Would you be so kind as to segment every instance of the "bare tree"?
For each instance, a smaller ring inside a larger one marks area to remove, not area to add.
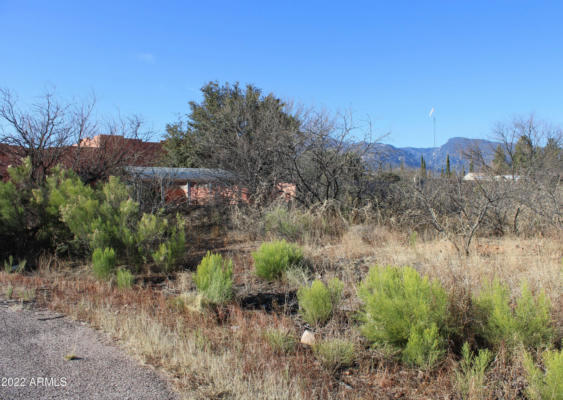
[[[1,125],[0,142],[5,144],[3,152],[10,153],[11,159],[21,159],[29,157],[31,164],[31,179],[36,184],[42,184],[48,171],[58,164],[74,169],[85,182],[94,182],[101,179],[105,179],[110,175],[120,175],[125,165],[135,165],[142,161],[154,163],[161,153],[160,145],[142,143],[150,136],[150,132],[144,131],[142,121],[139,117],[135,117],[100,123],[93,118],[95,99],[93,95],[89,100],[66,104],[59,101],[52,92],[47,92],[27,109],[19,105],[16,98],[9,90],[0,89],[0,121],[5,123]],[[92,145],[93,138],[97,136],[96,144]]]
[[[138,165],[153,165],[158,161],[162,151],[160,144],[147,142],[151,135],[150,131],[143,130],[143,121],[138,115],[129,118],[112,121],[100,124],[103,128],[104,135],[96,135],[94,144],[90,138],[83,138],[68,151],[72,163],[71,167],[81,178],[84,182],[89,183],[107,179],[111,175],[120,176],[125,173],[124,167]]]
[[[308,204],[333,200],[350,200],[354,202],[361,202],[366,198],[370,190],[370,184],[373,180],[371,171],[366,162],[366,155],[373,151],[372,129],[369,122],[362,126],[355,124],[352,113],[346,113],[332,116],[325,112],[307,111],[298,116],[301,122],[300,130],[294,133],[294,140],[290,142],[289,147],[280,147],[288,179],[297,185],[297,198],[301,203]]]
[[[0,89],[0,118],[6,123],[2,128],[0,141],[9,146],[14,155],[21,158],[29,157],[31,164],[31,178],[36,184],[44,181],[47,171],[63,160],[68,154],[67,148],[94,131],[96,125],[91,122],[91,115],[95,104],[94,100],[76,107],[61,104],[51,92],[47,92],[40,101],[32,104],[29,111],[22,111],[18,106],[16,98],[9,90]]]

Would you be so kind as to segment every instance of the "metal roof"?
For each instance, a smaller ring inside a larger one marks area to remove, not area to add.
[[[125,168],[127,172],[143,180],[149,181],[147,180],[161,179],[184,184],[188,182],[199,183],[205,183],[223,181],[232,181],[235,179],[235,175],[228,171],[219,169],[197,168],[180,168],[158,167],[147,167],[129,166]]]

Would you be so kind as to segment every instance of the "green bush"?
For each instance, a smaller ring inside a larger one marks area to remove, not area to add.
[[[10,182],[0,182],[0,260],[11,254],[19,256],[44,249],[67,255],[80,254],[91,254],[95,249],[114,248],[117,262],[135,266],[152,261],[164,269],[169,270],[181,259],[185,242],[184,229],[179,216],[174,223],[160,213],[153,215],[140,213],[139,204],[131,198],[128,187],[116,177],[110,177],[106,183],[95,186],[85,185],[74,172],[60,167],[53,168],[41,183],[32,179],[31,159],[27,158],[17,167],[9,168]]]
[[[361,332],[371,343],[377,346],[390,347],[401,352],[403,360],[407,363],[427,368],[432,366],[442,355],[445,351],[447,333],[448,305],[448,299],[445,291],[437,281],[429,281],[427,277],[422,278],[416,270],[410,267],[384,267],[376,266],[371,268],[368,274],[360,286],[358,293],[364,304],[359,316],[362,321]]]
[[[152,254],[153,259],[156,264],[160,266],[166,271],[170,271],[177,262],[181,259],[185,249],[185,237],[184,226],[179,216],[178,215],[176,226],[171,229],[169,238],[165,242],[161,243],[157,251]]]
[[[553,341],[554,335],[551,318],[551,305],[543,289],[534,297],[530,291],[526,282],[521,285],[521,293],[515,309],[516,328],[521,342],[528,348],[534,348],[549,347]]]
[[[232,272],[232,260],[224,260],[220,254],[213,254],[208,252],[197,267],[194,280],[197,288],[210,303],[217,304],[224,304],[232,298],[232,287],[233,283]]]
[[[167,272],[180,260],[184,250],[185,240],[184,228],[180,216],[176,216],[176,223],[172,223],[160,213],[154,214],[143,214],[139,212],[139,204],[130,198],[127,187],[115,177],[110,177],[107,183],[94,190],[74,181],[74,185],[82,185],[85,190],[76,192],[71,184],[61,182],[50,198],[54,208],[59,207],[61,217],[74,236],[76,242],[90,249],[103,248],[110,246],[115,249],[117,259],[132,266],[153,261]]]
[[[305,321],[314,326],[322,325],[328,321],[336,308],[340,300],[343,287],[342,282],[336,278],[329,282],[328,287],[321,280],[315,280],[310,287],[301,287],[298,291],[297,295],[299,303],[300,311]]]
[[[525,353],[524,366],[528,375],[529,385],[527,391],[528,397],[532,400],[563,400],[563,348],[562,350],[544,351],[542,356],[544,367],[544,372],[536,366],[533,360],[529,354]]]
[[[128,270],[123,268],[119,268],[116,273],[116,281],[118,288],[131,288],[133,284],[134,280],[133,274]]]
[[[289,267],[297,265],[303,260],[303,253],[300,247],[294,244],[288,243],[284,240],[262,244],[257,251],[252,253],[255,264],[255,269],[257,276],[270,281],[279,278]]]
[[[345,367],[351,366],[354,362],[356,354],[355,347],[353,343],[349,341],[340,339],[332,339],[319,342],[313,346],[313,352],[317,358],[326,369],[335,370]]]
[[[295,348],[296,344],[296,340],[291,334],[284,330],[274,329],[270,329],[265,331],[263,335],[266,340],[275,352],[281,354],[286,354],[290,352]]]
[[[115,252],[113,248],[106,248],[103,250],[98,248],[93,251],[92,257],[92,264],[94,275],[99,279],[107,280],[113,274],[116,264],[116,259]]]
[[[516,344],[521,343],[528,348],[537,348],[549,346],[553,338],[553,330],[551,325],[550,304],[543,291],[534,297],[529,290],[526,283],[522,284],[521,293],[513,309],[511,303],[510,290],[496,279],[492,283],[483,286],[478,296],[474,298],[475,310],[477,325],[477,333],[496,349],[503,342],[509,349],[514,348]]]
[[[492,353],[486,349],[480,349],[477,355],[472,354],[469,345],[466,341],[462,348],[462,358],[459,364],[459,368],[456,372],[456,385],[463,399],[484,399],[488,398],[484,385],[485,373],[487,367],[492,358]]]
[[[303,237],[305,229],[304,220],[296,211],[289,212],[286,206],[278,205],[273,208],[264,214],[264,225],[266,232],[273,233],[279,237],[294,241],[301,239]]]

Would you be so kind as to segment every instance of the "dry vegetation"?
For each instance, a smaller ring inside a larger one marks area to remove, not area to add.
[[[304,242],[305,255],[311,266],[310,278],[321,278],[326,281],[335,276],[344,282],[343,300],[331,321],[325,326],[314,329],[317,339],[344,338],[355,343],[355,361],[349,368],[328,368],[316,358],[311,348],[298,343],[281,352],[266,332],[280,331],[297,342],[306,325],[297,311],[295,295],[299,276],[267,284],[254,276],[251,253],[261,242],[249,240],[246,232],[207,230],[214,236],[204,241],[199,231],[201,249],[190,248],[192,268],[210,247],[233,259],[235,300],[224,306],[206,306],[196,294],[191,271],[181,272],[173,277],[139,276],[132,289],[118,289],[113,283],[93,280],[88,269],[67,268],[44,256],[41,269],[31,275],[0,273],[3,294],[11,288],[11,298],[22,299],[24,293],[33,293],[33,301],[87,322],[118,339],[133,354],[144,362],[166,371],[185,398],[292,399],[307,398],[410,398],[414,399],[461,398],[455,378],[460,356],[451,351],[434,369],[424,371],[405,366],[382,350],[369,348],[357,331],[356,313],[360,305],[356,292],[357,286],[371,265],[411,265],[421,273],[439,279],[452,300],[453,314],[461,321],[469,317],[471,294],[478,290],[482,282],[497,278],[509,284],[513,295],[517,294],[522,280],[527,280],[533,292],[543,287],[553,306],[552,315],[559,341],[562,336],[563,320],[562,269],[563,243],[561,236],[529,238],[478,239],[470,256],[461,256],[448,241],[433,239],[424,240],[377,225],[353,225],[339,238],[319,246],[317,239]],[[501,348],[487,370],[483,386],[467,398],[523,398],[527,383],[520,356],[510,356]]]

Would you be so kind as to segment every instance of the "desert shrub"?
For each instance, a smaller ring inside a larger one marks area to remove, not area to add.
[[[116,281],[118,288],[131,288],[133,284],[134,280],[133,274],[128,270],[123,268],[119,268],[116,273]]]
[[[529,385],[527,389],[527,395],[532,400],[559,400],[563,399],[563,349],[561,350],[547,350],[543,352],[542,356],[544,367],[544,371],[536,366],[531,356],[526,353],[524,360],[524,366],[528,375],[528,379]]]
[[[290,267],[299,264],[303,259],[303,253],[300,247],[294,244],[288,243],[284,240],[280,240],[262,244],[257,251],[252,253],[255,264],[255,269],[257,276],[270,281],[278,278]]]
[[[160,266],[166,271],[170,271],[175,264],[181,259],[185,248],[185,237],[184,226],[179,216],[178,215],[176,226],[171,229],[169,238],[164,242],[161,243],[157,251],[156,251],[151,255],[155,263]]]
[[[525,281],[521,288],[521,293],[518,299],[514,313],[516,322],[516,328],[521,342],[528,348],[537,348],[550,346],[554,335],[551,318],[551,305],[543,289],[534,297]]]
[[[18,264],[14,264],[14,259],[12,255],[11,255],[3,262],[4,270],[7,273],[22,273],[24,270],[27,263],[27,259],[21,259],[16,263]]]
[[[373,266],[360,286],[358,293],[364,304],[359,316],[362,321],[361,332],[371,343],[377,346],[390,347],[400,351],[405,362],[423,367],[430,367],[441,357],[445,350],[447,332],[448,306],[447,294],[437,281],[429,281],[427,277],[421,277],[417,271],[410,267],[387,267]]]
[[[343,286],[342,282],[336,278],[329,282],[328,287],[321,280],[315,280],[310,287],[301,287],[298,291],[297,295],[301,314],[306,322],[314,326],[321,325],[327,322],[330,318],[340,299]]]
[[[100,247],[94,250],[92,257],[92,266],[94,274],[98,279],[108,279],[112,275],[116,265],[116,257],[115,252],[113,248],[106,248],[102,250]]]
[[[402,352],[403,360],[409,364],[418,366],[426,369],[430,368],[440,360],[445,353],[445,342],[444,338],[440,333],[436,324],[432,323],[430,327],[424,328],[418,326],[412,329],[405,347]]]
[[[217,304],[222,304],[230,300],[232,296],[233,275],[232,270],[232,260],[224,260],[220,254],[213,254],[208,252],[197,267],[196,273],[194,279],[197,288],[210,303]]]
[[[456,386],[463,399],[468,399],[475,400],[488,398],[485,386],[484,387],[485,372],[488,365],[492,358],[492,353],[486,349],[480,349],[477,355],[473,354],[468,343],[466,341],[462,348],[462,358],[459,364],[459,368],[456,372]]]
[[[291,241],[294,241],[302,239],[306,228],[306,220],[297,212],[288,210],[287,206],[281,205],[277,205],[264,213],[264,228],[267,233],[272,233],[278,237],[287,239]]]
[[[10,255],[31,257],[44,249],[56,249],[57,245],[66,241],[72,237],[67,227],[61,222],[59,216],[50,214],[47,199],[49,188],[46,184],[39,186],[31,180],[31,160],[27,158],[22,160],[21,165],[8,168],[10,182],[0,182],[0,259]],[[50,176],[60,179],[65,176],[73,176],[59,168],[54,168]]]
[[[296,345],[296,341],[295,337],[285,330],[275,329],[269,329],[264,332],[263,336],[275,353],[284,354],[290,353],[294,349]]]
[[[74,240],[89,249],[110,247],[114,248],[118,260],[134,265],[149,262],[151,258],[156,264],[166,270],[170,270],[178,261],[182,255],[185,243],[184,227],[179,216],[176,217],[176,223],[172,223],[159,212],[155,214],[144,214],[139,211],[139,204],[131,199],[127,187],[118,178],[110,177],[108,181],[97,190],[87,189],[73,196],[67,191],[65,196],[57,195],[57,199],[66,198],[65,201],[54,201],[54,205],[58,205],[62,219],[74,236]]]
[[[517,300],[513,311],[509,288],[496,279],[490,284],[483,285],[479,294],[474,298],[475,310],[477,325],[476,329],[478,334],[484,338],[490,345],[498,348],[502,342],[510,349],[520,342],[529,348],[537,348],[547,346],[551,343],[553,336],[550,313],[550,304],[543,291],[534,297],[529,290],[525,282],[522,286],[520,296]]]
[[[0,182],[0,260],[10,254],[28,257],[45,249],[68,255],[91,255],[95,249],[114,248],[117,261],[136,266],[151,259],[153,254],[158,255],[156,263],[169,270],[180,259],[185,240],[179,217],[174,224],[159,212],[155,215],[144,214],[139,211],[139,204],[131,198],[128,187],[116,177],[110,177],[106,183],[95,186],[85,185],[73,171],[58,167],[51,169],[42,184],[31,180],[31,163],[28,157],[16,168],[9,168],[10,182]]]
[[[314,354],[324,367],[331,370],[336,370],[343,367],[350,367],[354,362],[356,354],[354,343],[341,339],[331,339],[329,340],[325,340],[315,344],[313,347]]]

